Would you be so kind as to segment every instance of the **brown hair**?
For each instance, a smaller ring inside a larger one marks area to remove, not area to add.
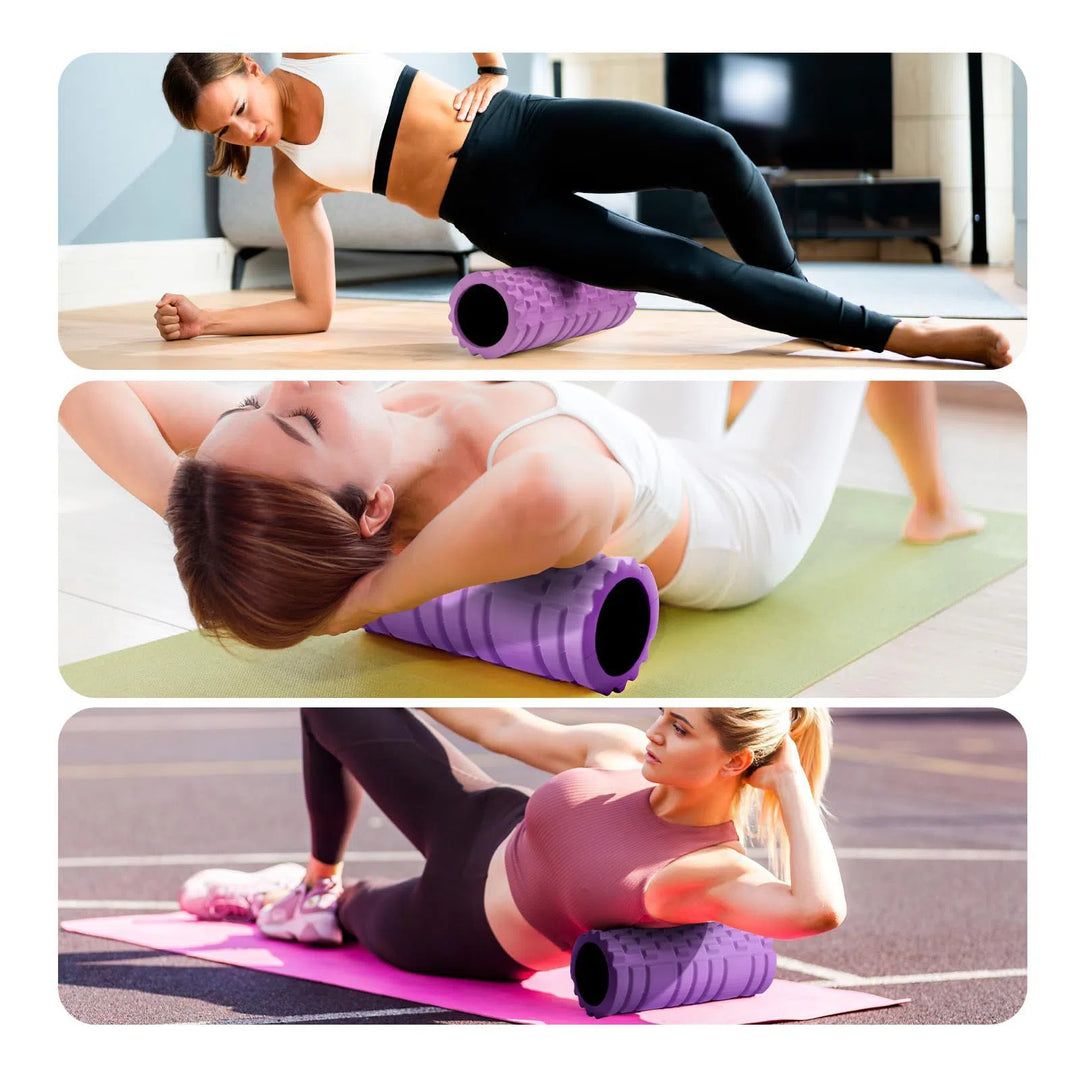
[[[170,490],[165,517],[176,545],[175,563],[198,625],[218,638],[227,635],[259,648],[284,648],[300,642],[323,626],[357,580],[387,561],[394,540],[390,521],[371,537],[363,537],[358,525],[369,499],[359,487],[349,486],[335,493],[310,484],[271,478],[186,456],[181,462]]]
[[[822,794],[831,758],[831,717],[827,709],[795,707],[778,709],[718,708],[707,710],[708,719],[718,734],[722,746],[729,754],[749,749],[754,757],[743,778],[762,764],[766,764],[788,733],[794,741],[816,805],[822,807]],[[733,818],[740,835],[755,842],[766,849],[771,865],[778,876],[787,879],[789,867],[787,836],[782,824],[779,800],[774,792],[755,788],[743,782],[737,795]]]
[[[173,55],[166,67],[162,82],[162,90],[169,109],[183,128],[197,130],[196,113],[199,97],[206,86],[222,78],[245,71],[245,53],[179,53]],[[207,173],[212,176],[232,175],[243,182],[250,158],[250,147],[229,144],[214,136],[214,160]]]

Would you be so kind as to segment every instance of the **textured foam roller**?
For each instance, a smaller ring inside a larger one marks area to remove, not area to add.
[[[767,989],[774,979],[777,959],[770,940],[716,923],[703,923],[666,928],[623,928],[590,931],[578,937],[572,952],[570,968],[578,1001],[590,1016],[597,1017],[758,995]]]
[[[366,630],[554,679],[576,683],[605,694],[621,690],[636,677],[657,628],[659,600],[651,570],[629,558],[600,555],[579,567],[552,569],[533,576],[488,585],[474,586],[441,596],[406,612],[387,615],[367,625]]]
[[[617,326],[630,317],[636,307],[635,294],[591,286],[536,268],[523,267],[471,273],[460,280],[452,290],[449,301],[451,326],[461,345],[473,355],[491,359]]]

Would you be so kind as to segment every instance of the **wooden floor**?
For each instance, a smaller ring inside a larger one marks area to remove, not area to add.
[[[59,342],[70,359],[88,369],[216,370],[295,369],[410,371],[483,371],[493,364],[500,370],[560,370],[570,372],[658,369],[669,370],[711,370],[840,367],[864,372],[868,361],[905,371],[982,370],[976,365],[958,361],[906,360],[893,354],[837,353],[812,343],[748,327],[711,312],[638,310],[628,322],[608,331],[489,362],[470,357],[450,334],[446,305],[423,302],[338,299],[332,329],[322,334],[238,338],[208,337],[166,344],[153,328],[153,302],[62,312],[59,319]],[[203,307],[246,306],[291,295],[281,290],[248,290],[192,298]],[[1013,284],[1011,268],[967,268],[1001,295],[1024,310],[1026,293]],[[1008,336],[1016,357],[1026,341],[1026,320],[991,321]]]
[[[61,431],[60,462],[60,663],[71,662],[167,636],[195,627],[172,563],[173,547],[164,523],[107,477]],[[1024,672],[1026,656],[1026,572],[1020,569],[824,679],[807,693],[824,698],[994,696],[1013,690]],[[998,383],[964,380],[942,383],[942,454],[955,491],[967,505],[1020,512],[1026,509],[1026,423],[1023,409],[1013,391]],[[904,493],[906,486],[886,443],[864,414],[861,418],[840,480],[844,485]]]

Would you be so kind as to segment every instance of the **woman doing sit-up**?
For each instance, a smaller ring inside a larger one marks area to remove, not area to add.
[[[533,792],[496,783],[460,751],[404,709],[302,709],[304,786],[311,824],[312,852],[307,868],[275,867],[261,875],[205,870],[183,885],[181,907],[203,918],[255,919],[266,935],[312,943],[340,943],[345,932],[388,963],[417,972],[492,980],[522,980],[534,971],[563,966],[578,934],[590,929],[717,922],[764,936],[792,939],[832,930],[845,919],[845,898],[837,862],[819,810],[830,753],[830,717],[824,709],[666,708],[646,733],[625,724],[560,725],[518,709],[433,709],[438,721],[484,747],[556,775]],[[421,876],[397,883],[363,880],[341,891],[342,862],[364,790],[426,859]],[[740,836],[773,852],[776,875],[746,856]],[[279,899],[266,895],[284,880],[295,887]]]
[[[601,552],[632,557],[650,567],[665,603],[708,610],[742,605],[763,597],[797,567],[825,518],[864,398],[898,455],[916,498],[904,535],[914,542],[932,542],[977,531],[983,521],[960,508],[945,480],[938,454],[933,383],[877,383],[806,382],[761,384],[729,427],[726,383],[619,383],[609,398],[576,383],[521,382],[396,383],[377,392],[372,383],[273,383],[251,397],[210,383],[86,383],[72,391],[61,406],[61,421],[94,461],[168,521],[177,547],[176,564],[198,625],[266,649],[291,645],[312,634],[343,632],[457,589],[581,564]]]
[[[743,323],[796,337],[903,355],[966,359],[995,368],[1011,362],[1008,340],[990,326],[903,321],[854,305],[806,281],[765,180],[728,133],[703,121],[657,106],[621,101],[556,99],[508,91],[504,60],[497,54],[474,54],[479,65],[477,81],[461,92],[396,60],[375,54],[286,54],[278,67],[267,73],[246,54],[175,54],[163,75],[163,93],[181,125],[210,134],[216,142],[212,175],[244,176],[252,147],[272,147],[275,210],[288,251],[294,299],[223,310],[201,310],[184,296],[165,294],[156,311],[157,328],[167,341],[207,334],[276,334],[320,332],[330,326],[335,289],[333,240],[321,197],[337,190],[376,192],[429,218],[449,220],[482,250],[513,266],[537,266],[600,287],[667,294],[703,304]],[[636,191],[657,188],[701,190],[742,262],[728,259],[693,241],[621,217],[575,193]]]

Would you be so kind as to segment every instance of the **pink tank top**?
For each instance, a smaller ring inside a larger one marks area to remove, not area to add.
[[[648,801],[654,786],[637,771],[577,768],[555,775],[530,797],[523,820],[512,835],[505,854],[510,891],[521,914],[536,930],[563,949],[570,950],[578,935],[588,930],[627,926],[671,926],[652,917],[645,910],[645,889],[652,876],[664,865],[691,852],[738,839],[733,822],[703,827],[668,823],[654,813]]]

